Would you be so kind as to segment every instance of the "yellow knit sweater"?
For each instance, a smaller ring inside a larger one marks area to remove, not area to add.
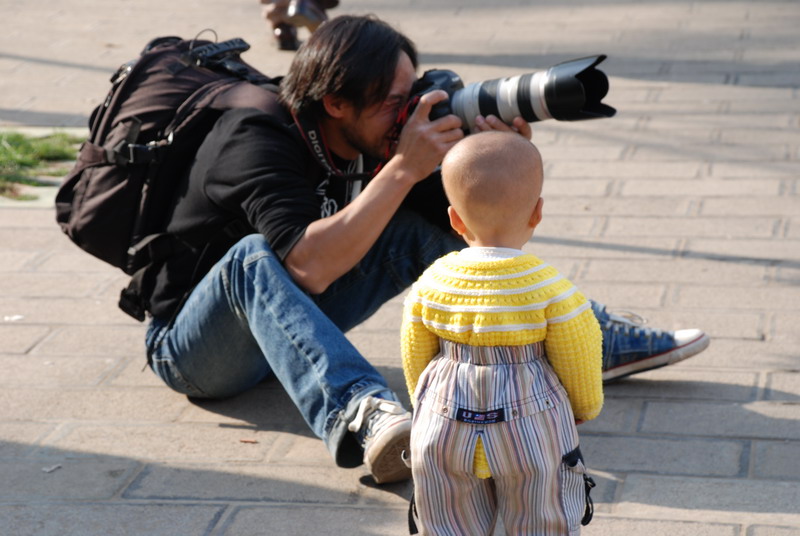
[[[439,338],[475,346],[514,346],[544,341],[547,358],[567,392],[576,419],[589,420],[599,415],[603,402],[602,379],[602,333],[588,301],[571,282],[561,276],[556,269],[532,255],[524,254],[502,259],[475,260],[474,255],[465,260],[468,249],[441,257],[416,282],[406,297],[403,318],[401,344],[403,367],[409,391],[413,401],[418,380],[427,365],[439,353]],[[477,446],[476,467],[486,466],[481,444]]]

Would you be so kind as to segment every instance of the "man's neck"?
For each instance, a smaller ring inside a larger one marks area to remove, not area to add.
[[[333,154],[342,159],[350,161],[355,160],[360,154],[356,149],[352,147],[345,137],[336,119],[327,116],[319,119],[319,126],[328,150]]]

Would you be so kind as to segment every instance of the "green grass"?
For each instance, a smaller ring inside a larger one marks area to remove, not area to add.
[[[19,185],[24,184],[35,185],[42,183],[36,177],[47,176],[61,176],[65,174],[67,169],[63,163],[75,161],[78,148],[83,139],[63,133],[56,133],[42,137],[34,137],[12,132],[0,132],[0,195],[17,199],[22,199],[30,197],[19,194]]]

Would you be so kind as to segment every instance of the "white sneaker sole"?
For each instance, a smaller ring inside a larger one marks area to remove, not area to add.
[[[411,471],[404,462],[402,456],[403,451],[408,451],[409,447],[411,428],[411,419],[395,425],[370,441],[369,447],[365,454],[364,459],[367,469],[371,472],[376,483],[381,484],[403,481],[411,478]]]
[[[676,363],[682,361],[700,353],[708,347],[710,343],[710,338],[704,333],[698,330],[698,335],[682,345],[675,348],[670,351],[603,371],[602,378],[604,382],[608,382],[623,378],[633,374],[655,369]]]

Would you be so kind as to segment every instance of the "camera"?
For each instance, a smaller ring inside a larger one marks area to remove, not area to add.
[[[546,70],[516,76],[473,83],[465,87],[460,77],[451,70],[436,69],[427,71],[413,86],[409,103],[401,114],[402,123],[409,117],[422,95],[440,89],[448,93],[449,99],[436,104],[430,114],[431,121],[452,113],[460,118],[466,133],[474,129],[476,116],[494,115],[509,125],[518,115],[528,122],[533,122],[548,119],[571,121],[610,117],[617,113],[615,109],[601,102],[608,92],[609,85],[607,76],[595,67],[607,58],[604,54],[559,63]]]

